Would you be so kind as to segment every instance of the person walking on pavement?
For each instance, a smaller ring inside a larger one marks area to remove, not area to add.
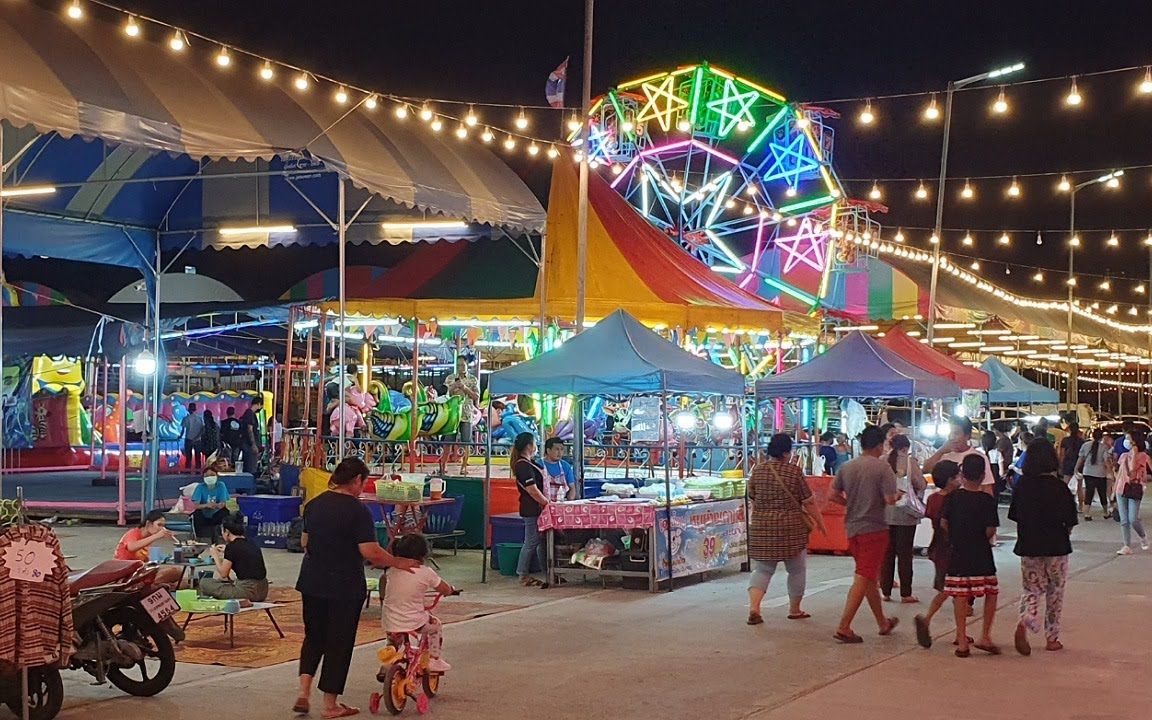
[[[852,630],[852,623],[862,603],[866,600],[874,616],[882,636],[890,635],[898,623],[897,617],[884,617],[878,583],[880,567],[887,550],[889,534],[884,507],[895,504],[898,497],[895,472],[881,456],[884,449],[886,431],[871,425],[860,436],[862,455],[840,467],[832,484],[829,501],[846,506],[845,524],[849,548],[855,562],[855,573],[840,623],[833,637],[839,642],[847,644],[862,643],[863,639]]]
[[[912,594],[914,542],[916,529],[924,515],[923,497],[927,483],[915,459],[910,454],[911,443],[907,435],[898,435],[891,439],[887,461],[896,474],[899,497],[896,504],[884,507],[885,517],[889,531],[889,542],[881,572],[880,589],[885,601],[891,601],[897,565],[899,569],[900,603],[916,603],[920,600]]]
[[[1040,596],[1045,598],[1044,628],[1048,651],[1063,649],[1060,639],[1062,605],[1068,572],[1068,557],[1072,552],[1070,534],[1078,519],[1076,500],[1068,490],[1066,479],[1057,475],[1060,464],[1053,446],[1047,440],[1037,439],[1029,447],[1023,474],[1013,494],[1008,517],[1017,523],[1017,539],[1014,551],[1021,559],[1023,594],[1020,602],[1019,619],[1014,638],[1015,647],[1021,655],[1031,655],[1028,632],[1039,633],[1041,628],[1038,619]]]
[[[1113,453],[1104,441],[1104,431],[1099,426],[1092,431],[1092,441],[1083,443],[1081,447],[1075,468],[1075,474],[1083,476],[1084,491],[1082,509],[1086,522],[1094,519],[1091,514],[1093,498],[1098,495],[1104,518],[1109,515],[1108,478],[1112,470]]]
[[[965,658],[970,656],[970,643],[966,629],[971,603],[977,598],[984,598],[982,632],[978,641],[973,646],[989,654],[998,655],[1000,650],[991,639],[998,595],[998,582],[991,544],[999,524],[997,504],[994,498],[986,492],[984,482],[987,461],[981,453],[965,456],[961,465],[962,486],[952,493],[944,506],[940,525],[947,535],[951,548],[944,593],[953,598],[956,629],[956,656]]]
[[[1124,545],[1117,551],[1117,555],[1131,555],[1131,532],[1135,530],[1143,550],[1149,550],[1148,539],[1139,517],[1140,507],[1148,477],[1150,464],[1144,437],[1130,432],[1126,437],[1126,446],[1130,449],[1119,458],[1117,469],[1114,496],[1122,529]]]

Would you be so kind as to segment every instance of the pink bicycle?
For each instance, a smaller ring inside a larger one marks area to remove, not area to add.
[[[378,656],[382,664],[376,679],[383,684],[382,692],[373,693],[370,697],[369,707],[371,714],[378,714],[382,700],[392,715],[399,715],[406,707],[410,699],[415,701],[418,713],[423,714],[427,712],[430,699],[437,695],[443,675],[429,670],[430,658],[428,640],[417,631],[405,633],[388,633],[388,644],[378,652]],[[425,597],[425,608],[431,612],[437,607],[443,596],[438,593],[427,593]],[[459,595],[461,590],[455,589],[452,594]]]

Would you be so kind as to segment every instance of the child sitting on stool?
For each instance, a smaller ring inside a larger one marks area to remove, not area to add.
[[[389,644],[398,649],[403,647],[405,634],[418,632],[423,637],[427,636],[429,659],[428,671],[435,673],[447,673],[452,667],[441,658],[442,636],[442,624],[425,608],[425,594],[432,590],[446,597],[456,592],[452,586],[442,580],[434,570],[426,565],[422,564],[413,571],[388,569],[383,578],[384,607],[382,620],[384,629],[389,635]],[[424,563],[430,555],[430,545],[424,536],[419,534],[408,534],[396,538],[392,545],[392,552],[395,556],[411,559]]]

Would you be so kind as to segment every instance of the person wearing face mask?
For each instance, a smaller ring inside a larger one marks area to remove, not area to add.
[[[225,484],[220,481],[215,469],[211,468],[205,471],[202,481],[193,490],[192,501],[196,508],[192,515],[192,523],[198,537],[210,537],[215,543],[220,540],[220,525],[228,516],[226,504],[230,498],[229,492]]]

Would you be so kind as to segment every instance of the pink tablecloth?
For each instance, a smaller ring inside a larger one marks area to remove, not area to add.
[[[636,528],[650,528],[655,526],[656,506],[626,503],[591,503],[567,502],[549,504],[544,510],[539,520],[539,527],[541,531],[552,529],[617,529],[628,530]]]

